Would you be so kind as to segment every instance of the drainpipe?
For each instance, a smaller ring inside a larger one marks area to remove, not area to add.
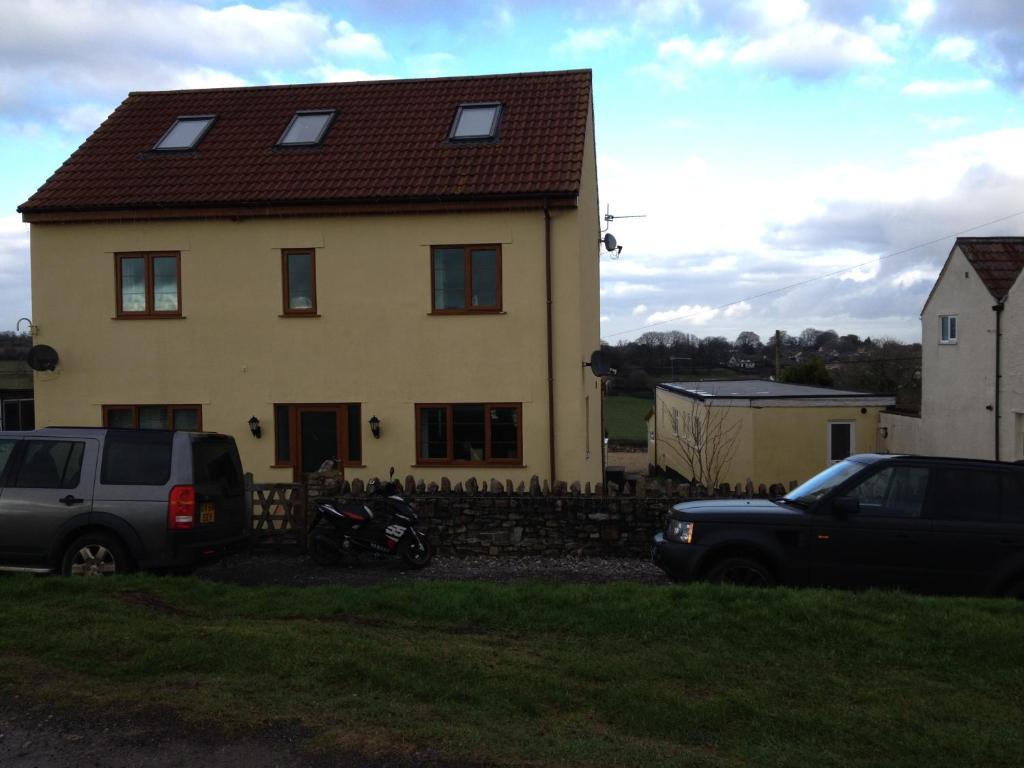
[[[547,359],[549,422],[549,447],[551,487],[553,488],[556,481],[555,424],[554,386],[553,363],[553,332],[552,309],[552,280],[551,257],[551,219],[548,198],[544,199],[545,255],[547,340]]]
[[[995,350],[994,414],[994,457],[996,461],[1000,460],[1000,400],[1001,366],[1001,317],[1005,306],[1004,299],[997,302],[992,308],[996,315]]]

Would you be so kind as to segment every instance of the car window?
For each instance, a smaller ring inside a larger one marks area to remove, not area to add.
[[[1000,498],[1002,473],[970,469],[944,468],[936,473],[935,488],[929,507],[929,517],[941,520],[959,520],[985,522],[995,522],[999,520],[1001,503]]]
[[[882,469],[848,491],[845,495],[857,499],[860,503],[860,514],[866,516],[907,517],[916,517],[920,515],[928,483],[929,473],[927,467],[891,466]]]
[[[0,439],[0,482],[3,482],[4,472],[10,460],[10,458],[18,441],[11,439]]]
[[[231,438],[205,436],[194,438],[192,446],[194,482],[197,487],[217,488],[226,495],[235,496],[244,494],[244,483],[241,466],[234,442]]]
[[[809,505],[815,503],[841,484],[857,473],[865,469],[865,465],[849,461],[841,461],[828,468],[804,483],[786,495],[785,500]]]
[[[80,480],[85,443],[76,441],[60,441],[26,440],[23,458],[12,486],[22,488],[77,488]]]
[[[105,440],[100,482],[109,485],[150,485],[163,486],[168,482],[171,472],[173,433],[167,432],[137,431],[124,433],[109,432]]]

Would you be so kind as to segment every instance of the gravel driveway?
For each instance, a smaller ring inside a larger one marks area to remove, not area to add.
[[[380,559],[364,557],[351,564],[334,567],[318,566],[307,555],[257,551],[232,557],[200,569],[196,575],[203,579],[249,586],[269,585],[282,586],[314,586],[328,584],[366,585],[420,581],[484,581],[502,583],[524,580],[564,583],[591,583],[634,582],[654,584],[669,584],[663,573],[646,559],[510,557],[437,557],[423,570],[408,570],[398,558]]]

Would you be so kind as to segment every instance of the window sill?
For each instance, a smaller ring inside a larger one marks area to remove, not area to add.
[[[178,320],[187,319],[187,316],[179,314],[128,314],[116,315],[111,318],[113,320]]]
[[[491,310],[452,310],[432,311],[428,313],[428,316],[456,316],[479,315],[505,315],[508,313],[503,310]]]
[[[286,313],[278,315],[279,318],[318,318],[322,316],[318,313]]]
[[[510,468],[521,469],[529,466],[522,463],[500,462],[430,462],[428,463],[417,463],[409,466],[413,468]]]
[[[366,464],[357,464],[347,463],[341,465],[341,469],[361,469],[366,468]],[[273,464],[268,467],[274,469],[294,469],[294,465],[290,464]]]
[[[941,346],[955,346],[959,343],[958,342],[957,340],[945,341],[941,341],[941,340],[937,343]]]

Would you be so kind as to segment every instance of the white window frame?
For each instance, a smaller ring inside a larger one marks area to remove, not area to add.
[[[958,336],[959,324],[957,315],[939,315],[939,344],[948,345],[954,345],[958,343]]]
[[[832,460],[833,453],[832,449],[833,445],[833,425],[849,425],[850,431],[849,451],[848,456],[856,454],[856,422],[847,420],[837,420],[833,421],[829,421],[827,427],[827,442],[826,465],[830,466],[844,459]]]

